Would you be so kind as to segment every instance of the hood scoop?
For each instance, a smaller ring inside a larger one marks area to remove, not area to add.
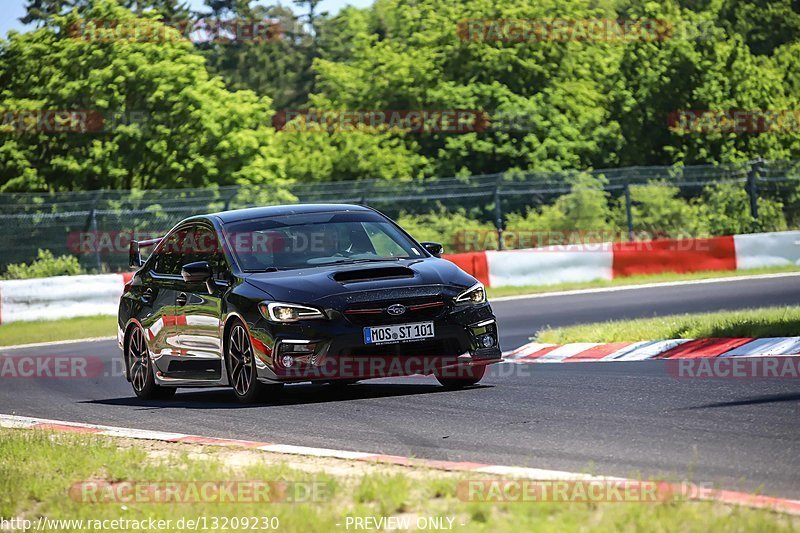
[[[340,283],[351,283],[362,282],[385,279],[391,279],[410,278],[414,277],[414,271],[408,268],[400,266],[391,266],[389,267],[367,268],[363,269],[347,270],[337,272],[333,275],[333,279]]]

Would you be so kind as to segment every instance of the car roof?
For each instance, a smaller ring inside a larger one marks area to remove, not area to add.
[[[324,212],[357,211],[371,211],[368,207],[352,204],[294,204],[290,205],[280,205],[250,208],[220,212],[207,215],[216,217],[224,223],[234,222],[258,218],[276,216],[307,213]]]

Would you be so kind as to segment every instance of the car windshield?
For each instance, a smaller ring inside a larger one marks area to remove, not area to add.
[[[226,224],[224,228],[224,235],[228,245],[241,269],[246,272],[253,272],[314,267],[324,265],[420,258],[425,257],[420,247],[386,218],[374,212],[320,212],[268,217]]]

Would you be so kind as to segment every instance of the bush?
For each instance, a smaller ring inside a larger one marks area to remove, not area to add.
[[[752,231],[782,231],[787,229],[787,223],[783,213],[783,207],[782,203],[762,197],[758,199],[759,217],[758,223],[751,215],[749,194],[741,186],[729,184],[719,184],[705,188],[703,198],[698,205],[701,209],[703,218],[707,221],[709,230],[712,235],[727,235],[748,233]]]
[[[631,208],[634,230],[647,232],[655,238],[685,238],[704,235],[708,235],[708,225],[701,208],[678,196],[680,189],[662,182],[652,182],[646,185],[634,185],[630,187],[630,191],[632,206]],[[613,214],[618,228],[627,228],[627,221],[625,201],[624,195],[618,201]]]
[[[23,279],[47,277],[65,275],[74,275],[86,273],[74,256],[64,255],[55,257],[51,251],[39,249],[36,259],[29,264],[24,263],[14,264],[9,264],[6,272],[3,276],[4,279]]]
[[[443,243],[445,247],[445,253],[490,249],[497,249],[497,235],[495,226],[491,223],[469,218],[463,209],[450,213],[443,208],[436,212],[421,214],[410,214],[406,212],[401,212],[396,221],[418,241],[430,241]]]
[[[562,232],[575,230],[600,232],[614,229],[611,221],[612,213],[609,207],[608,193],[601,189],[605,183],[603,179],[587,175],[580,175],[573,180],[570,192],[557,198],[553,204],[530,210],[523,215],[514,213],[508,214],[506,218],[506,229],[516,231]]]

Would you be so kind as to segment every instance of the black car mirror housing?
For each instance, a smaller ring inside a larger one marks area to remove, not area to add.
[[[441,257],[443,250],[443,246],[441,243],[433,242],[421,242],[420,244],[432,255],[436,257]]]
[[[181,275],[184,281],[188,283],[197,282],[204,282],[211,278],[213,273],[211,267],[207,261],[200,261],[183,265],[181,269]]]
[[[181,276],[186,283],[205,283],[209,294],[213,294],[215,288],[215,284],[213,278],[213,272],[210,264],[206,261],[200,261],[183,265],[181,269]]]

